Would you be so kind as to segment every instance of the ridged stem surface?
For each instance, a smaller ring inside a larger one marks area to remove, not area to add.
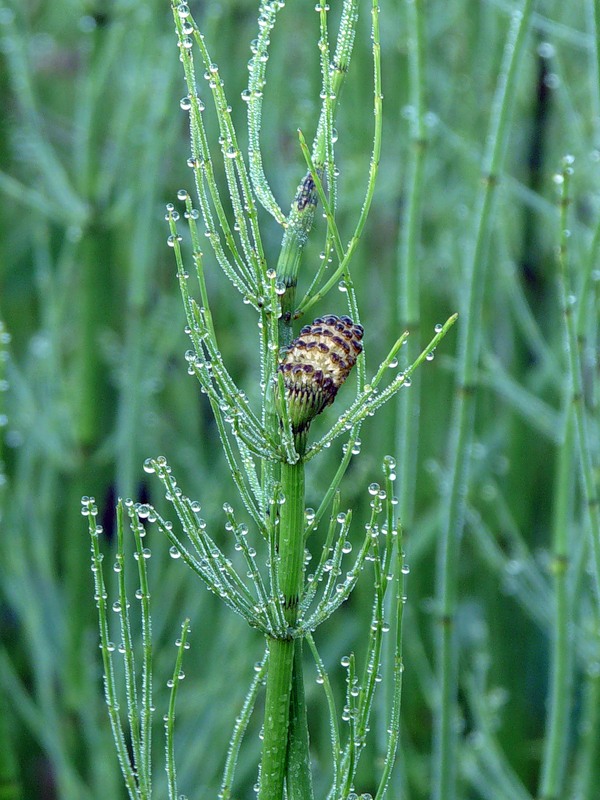
[[[264,733],[259,800],[282,800],[287,769],[288,736],[290,725],[290,703],[294,708],[295,724],[305,718],[303,686],[292,687],[293,680],[297,683],[302,680],[301,670],[294,671],[295,639],[271,639],[269,643],[269,662],[265,706]],[[297,621],[298,601],[302,586],[304,551],[304,463],[300,461],[295,464],[281,463],[281,485],[284,503],[280,506],[278,544],[279,566],[279,584],[283,599],[285,616],[291,630]],[[294,724],[294,764],[308,763],[308,737],[304,734],[305,726]],[[303,749],[303,753],[298,753],[298,748]],[[294,786],[294,776],[291,780]]]

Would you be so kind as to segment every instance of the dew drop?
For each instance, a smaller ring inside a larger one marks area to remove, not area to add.
[[[537,52],[540,58],[547,59],[553,58],[555,54],[555,49],[554,45],[548,42],[542,42],[538,45]]]

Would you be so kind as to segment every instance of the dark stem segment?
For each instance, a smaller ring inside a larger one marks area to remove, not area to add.
[[[296,289],[299,269],[305,245],[314,220],[315,209],[318,199],[313,178],[309,172],[299,185],[288,220],[288,224],[284,234],[276,271],[278,280],[284,284],[285,292],[281,298],[281,307],[282,315],[279,327],[279,346],[285,346],[290,343],[292,336],[291,324],[295,305]]]

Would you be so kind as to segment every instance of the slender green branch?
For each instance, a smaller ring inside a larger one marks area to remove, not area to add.
[[[290,213],[288,217],[277,266],[277,274],[286,289],[281,302],[282,320],[280,328],[280,341],[282,345],[288,344],[291,337],[289,327],[294,312],[297,280],[303,250],[313,224],[316,202],[313,176],[309,173],[300,184]],[[352,50],[357,19],[356,0],[344,0],[336,50],[331,64],[332,76],[327,75],[324,81],[330,88],[330,92],[324,91],[320,118],[313,144],[312,155],[316,173],[320,174],[326,165],[328,148],[326,138],[327,132],[332,129],[334,114],[342,85],[346,75]],[[322,15],[326,14],[328,7],[324,0],[320,0],[319,10]]]
[[[569,558],[574,548],[569,536],[572,526],[569,521],[568,509],[572,491],[573,462],[572,457],[575,433],[577,437],[586,514],[592,536],[592,550],[595,566],[594,575],[596,602],[600,601],[600,521],[597,489],[592,460],[584,399],[582,373],[570,284],[568,238],[568,209],[570,201],[569,188],[573,159],[568,157],[564,159],[562,172],[555,177],[560,191],[561,205],[558,262],[560,297],[562,307],[569,375],[566,397],[567,402],[564,437],[559,453],[559,461],[553,547],[553,567],[555,590],[555,623],[552,656],[552,677],[544,758],[542,768],[540,795],[542,799],[560,797],[564,792],[564,775],[569,735],[569,719],[572,679],[572,602],[568,590],[568,572]]]
[[[308,584],[304,591],[300,607],[303,616],[306,612],[315,596],[328,564],[329,563],[337,526],[341,526],[338,537],[347,536],[351,523],[352,513],[350,510],[346,513],[338,513],[340,500],[339,492],[337,492],[333,501],[331,514],[327,534],[323,542],[321,554],[319,562],[314,572],[309,575],[307,580]]]
[[[591,531],[596,600],[600,605],[600,503],[593,459],[588,419],[586,411],[581,358],[581,352],[578,342],[573,305],[577,298],[573,292],[567,250],[567,241],[568,207],[570,202],[569,187],[573,159],[566,156],[563,169],[559,176],[558,184],[561,194],[561,236],[558,263],[559,284],[565,331],[565,339],[567,350],[569,378],[571,387],[579,454],[583,494],[587,520]]]
[[[244,735],[245,735],[258,694],[266,676],[268,667],[268,650],[264,656],[262,662],[255,667],[255,675],[245,699],[242,709],[237,719],[236,724],[230,743],[219,796],[219,800],[230,800],[232,793],[232,788],[234,773]]]
[[[124,781],[130,800],[139,800],[136,776],[132,767],[119,714],[119,708],[112,655],[115,646],[110,639],[107,612],[107,592],[103,576],[102,561],[98,538],[100,531],[96,524],[97,508],[93,497],[83,497],[82,502],[82,514],[88,517],[92,554],[92,569],[94,577],[95,597],[97,603],[100,635],[100,644],[103,662],[105,695],[112,732]],[[120,503],[121,514],[116,521],[122,528],[122,507]],[[116,561],[122,567],[122,555]]]
[[[259,15],[258,37],[252,45],[253,56],[249,70],[249,87],[242,92],[242,98],[248,105],[247,117],[249,141],[248,150],[250,175],[254,191],[258,200],[280,225],[285,226],[286,218],[276,201],[268,182],[264,171],[260,141],[260,134],[263,92],[270,37],[276,22],[277,12],[283,7],[283,3],[274,3],[269,0],[262,0]]]
[[[340,734],[334,695],[329,678],[322,660],[317,650],[312,634],[308,633],[306,638],[317,668],[318,674],[318,683],[322,684],[325,694],[329,712],[329,716],[332,745],[333,771],[333,781],[331,794],[335,797],[339,797],[339,790],[340,770],[341,766],[340,759],[341,748],[340,743]]]
[[[326,295],[343,277],[348,281],[348,267],[358,244],[368,216],[373,198],[380,159],[382,131],[382,102],[379,21],[379,4],[374,3],[372,9],[372,17],[374,80],[374,137],[367,181],[367,188],[363,204],[355,230],[345,251],[344,257],[338,267],[326,282],[316,293],[311,296],[306,295],[296,310],[294,316],[299,317]]]
[[[170,690],[168,711],[165,720],[166,748],[166,768],[168,779],[169,800],[178,800],[174,747],[175,708],[178,688],[184,674],[182,669],[184,652],[190,646],[187,642],[191,620],[187,619],[183,621],[181,635],[177,642],[178,652],[172,676],[169,682]]]
[[[402,652],[403,617],[406,598],[405,578],[408,570],[403,549],[403,530],[397,524],[391,501],[391,497],[395,479],[395,461],[390,456],[384,466],[386,474],[386,490],[388,497],[388,537],[395,539],[394,577],[396,588],[394,615],[394,643],[392,698],[387,735],[387,748],[383,771],[375,799],[380,800],[384,797],[388,787],[398,748],[400,737],[400,716],[402,687],[404,666]]]
[[[117,553],[116,558],[119,592],[119,599],[117,604],[112,607],[119,615],[121,626],[122,647],[124,654],[124,667],[128,714],[133,761],[136,766],[143,764],[139,713],[134,654],[130,622],[129,603],[126,591],[124,561],[125,546],[124,539],[123,510],[123,504],[120,500],[117,506]],[[140,766],[139,779],[144,781],[145,775],[144,771]]]
[[[310,447],[304,458],[305,462],[309,460],[344,431],[358,424],[380,407],[398,392],[401,387],[410,385],[412,372],[425,360],[429,360],[437,345],[457,320],[458,315],[454,314],[442,325],[438,326],[435,335],[407,370],[397,375],[387,387],[380,391],[376,391],[388,367],[394,362],[397,351],[406,337],[404,333],[397,341],[388,355],[384,360],[370,383],[366,385],[357,398],[323,437],[320,441]]]
[[[136,768],[141,798],[151,798],[152,775],[151,766],[151,748],[152,718],[154,706],[152,698],[153,664],[153,656],[150,609],[150,595],[146,562],[151,554],[150,548],[144,547],[142,538],[145,534],[145,530],[137,514],[132,501],[126,499],[125,503],[130,520],[130,526],[134,535],[135,547],[134,557],[137,561],[140,585],[135,597],[140,600],[141,610],[142,657],[142,674],[140,727],[141,761],[136,763]]]

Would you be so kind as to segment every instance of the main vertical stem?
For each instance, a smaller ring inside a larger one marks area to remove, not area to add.
[[[269,663],[266,692],[263,748],[259,800],[282,800],[287,768],[288,734],[294,665],[295,640],[291,637],[286,639],[271,639],[269,643]],[[283,598],[285,616],[291,630],[297,622],[298,602],[302,586],[304,551],[304,463],[300,461],[295,464],[281,463],[281,486],[285,501],[281,507],[279,517],[279,567],[278,571],[280,588]]]

